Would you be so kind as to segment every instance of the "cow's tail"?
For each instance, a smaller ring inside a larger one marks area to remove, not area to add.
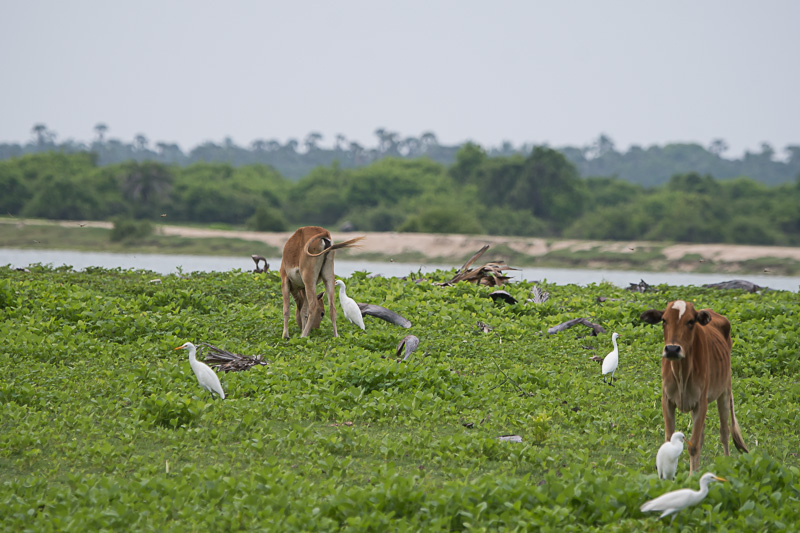
[[[365,238],[365,236],[357,237],[343,242],[330,245],[330,240],[320,234],[310,239],[306,245],[305,250],[308,255],[315,257],[326,254],[332,251],[339,249],[359,246],[358,242]],[[310,245],[318,238],[322,238],[325,242],[326,248],[318,253],[311,253],[309,250]]]
[[[731,422],[732,436],[735,447],[741,452],[746,453],[750,453],[744,442],[740,427],[735,416],[734,407],[734,402],[732,390],[731,389],[730,400],[730,406]]]

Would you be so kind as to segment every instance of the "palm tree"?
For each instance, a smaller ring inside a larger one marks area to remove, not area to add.
[[[33,127],[31,131],[36,134],[37,140],[37,145],[41,147],[47,143],[48,135],[47,128],[45,124],[41,123],[36,123]]]
[[[95,130],[97,134],[98,140],[97,142],[101,144],[104,142],[104,136],[108,129],[107,125],[103,123],[99,123],[94,126],[94,130]]]
[[[145,151],[147,148],[148,140],[145,135],[140,133],[135,136],[136,149],[140,151]]]

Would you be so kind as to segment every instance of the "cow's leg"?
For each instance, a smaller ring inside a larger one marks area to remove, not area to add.
[[[692,417],[693,421],[692,434],[689,444],[690,464],[690,475],[699,469],[700,456],[704,440],[705,419],[706,419],[708,404],[704,391],[703,395],[698,402],[697,406],[692,411]]]
[[[283,304],[283,339],[289,339],[289,331],[288,327],[290,310],[290,282],[288,278],[282,278],[281,288]]]
[[[319,311],[317,309],[318,301],[315,295],[315,287],[312,281],[311,285],[306,281],[305,292],[305,301],[304,310],[302,315],[303,323],[303,328],[301,337],[308,337],[313,321],[308,318]]]
[[[295,291],[291,293],[294,298],[296,306],[296,322],[300,330],[304,328],[307,309],[305,308],[304,297],[304,291]]]
[[[728,412],[730,405],[730,400],[728,391],[726,390],[717,400],[717,406],[720,422],[720,436],[725,456],[729,455],[729,446],[730,430],[728,422]]]
[[[662,412],[664,420],[665,430],[665,441],[669,441],[675,431],[675,413],[676,405],[670,401],[666,393],[666,391],[662,390]]]

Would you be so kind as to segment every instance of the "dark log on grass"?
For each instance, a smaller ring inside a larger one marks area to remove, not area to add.
[[[509,304],[516,304],[517,300],[509,293],[503,290],[497,290],[492,292],[489,296],[496,302],[499,300]]]
[[[419,339],[414,335],[408,335],[401,340],[396,349],[396,356],[400,356],[402,352],[404,354],[401,361],[405,361],[409,356],[412,353],[416,350],[419,344]]]
[[[737,289],[744,290],[751,293],[754,293],[765,288],[745,280],[737,279],[713,284],[705,284],[703,287],[729,290],[732,289]]]
[[[371,304],[361,303],[357,303],[361,312],[362,316],[367,315],[374,316],[381,319],[404,328],[410,328],[412,324],[410,321],[397,313],[383,307]]]
[[[606,331],[602,326],[595,324],[584,318],[576,318],[555,326],[548,329],[548,334],[555,334],[570,328],[578,324],[584,325],[592,329],[592,335],[596,336],[600,333],[605,333]]]
[[[649,290],[652,287],[643,280],[639,280],[641,281],[637,284],[631,283],[629,287],[626,290],[643,293]]]
[[[269,271],[269,265],[266,258],[254,254],[251,256],[254,262],[255,262],[256,268],[254,269],[254,273],[263,273]],[[260,267],[260,263],[262,260],[264,264],[264,268]]]
[[[207,343],[201,343],[198,350],[198,355],[202,355],[206,363],[217,371],[222,371],[226,372],[247,370],[252,367],[258,365],[267,365],[269,361],[265,361],[261,355],[253,356],[244,356],[230,352]]]

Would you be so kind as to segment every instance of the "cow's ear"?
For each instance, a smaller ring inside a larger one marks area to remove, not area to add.
[[[316,298],[319,300],[322,300],[325,293],[325,291],[320,292],[322,293],[317,294]]]
[[[663,311],[655,310],[656,309],[650,309],[641,314],[641,320],[647,323],[652,324],[657,324],[662,321]]]
[[[711,320],[711,314],[704,310],[698,312],[695,319],[696,320],[698,324],[703,325],[703,326],[708,324]]]

